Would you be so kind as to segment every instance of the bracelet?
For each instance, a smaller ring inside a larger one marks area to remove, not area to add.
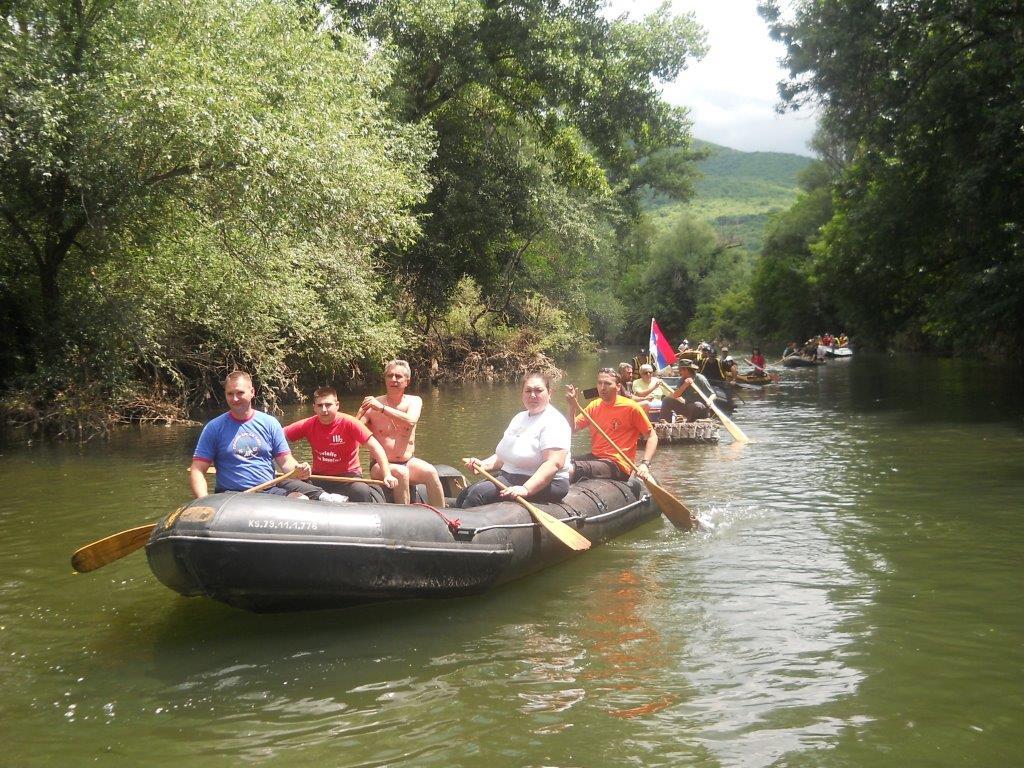
[[[645,459],[641,459],[638,463],[638,465],[642,465],[649,466],[649,461]]]

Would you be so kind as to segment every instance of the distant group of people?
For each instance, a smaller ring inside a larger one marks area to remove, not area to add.
[[[706,398],[714,394],[711,384],[700,372],[700,366],[691,359],[680,355],[674,367],[669,367],[657,373],[670,372],[679,375],[680,381],[674,389],[655,373],[653,365],[645,362],[639,366],[639,378],[634,379],[632,363],[623,362],[618,365],[619,389],[620,395],[636,402],[649,417],[656,413],[658,421],[694,420],[707,418],[708,408],[698,393],[698,386]],[[688,342],[680,346],[680,352]]]
[[[802,345],[798,345],[796,341],[789,341],[781,357],[784,359],[793,355],[799,355],[809,358],[819,357],[819,349],[825,348],[830,349],[844,348],[849,346],[849,338],[844,332],[834,336],[828,331],[820,335],[810,337]]]
[[[273,480],[276,469],[290,476],[265,489],[265,493],[330,503],[383,501],[371,484],[390,489],[395,503],[410,503],[412,486],[424,484],[429,504],[440,509],[446,502],[437,468],[414,455],[416,426],[422,411],[422,398],[406,393],[412,373],[407,361],[393,360],[385,366],[386,394],[364,398],[355,416],[341,412],[336,390],[320,387],[313,394],[313,415],[283,427],[275,418],[254,408],[255,389],[250,374],[238,370],[227,375],[224,388],[228,411],[204,425],[190,465],[190,489],[197,499],[209,494],[207,470],[216,467],[216,492],[244,491]],[[642,402],[625,393],[619,371],[604,367],[597,374],[597,396],[579,413],[576,388],[567,386],[568,419],[551,403],[552,377],[542,373],[527,373],[522,382],[522,400],[525,410],[514,416],[491,457],[466,459],[468,469],[491,471],[504,488],[486,479],[461,491],[455,506],[470,507],[516,497],[539,502],[560,501],[568,492],[571,481],[587,478],[629,479],[635,463],[637,476],[650,480],[649,465],[659,442]],[[570,455],[571,433],[589,427],[592,452],[573,460]],[[310,444],[313,464],[296,461],[288,443],[304,439]],[[370,483],[363,478],[358,451],[364,445],[371,456]],[[640,371],[648,393],[657,388],[650,369]],[[689,375],[675,391],[681,395],[692,385],[692,370]],[[642,459],[636,461],[639,438],[646,438]],[[662,407],[673,408],[671,398],[662,398]]]

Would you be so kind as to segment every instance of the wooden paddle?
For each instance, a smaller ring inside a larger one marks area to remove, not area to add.
[[[576,530],[549,514],[538,508],[525,499],[514,495],[515,500],[528,510],[534,520],[545,528],[553,535],[573,550],[582,551],[590,548],[591,542]],[[477,465],[474,470],[503,490],[509,487]],[[464,462],[470,461],[464,458]]]
[[[689,531],[696,526],[697,521],[686,506],[668,491],[657,484],[654,480],[641,477],[662,513],[678,528],[685,531]],[[587,411],[573,398],[574,403],[593,428],[597,430],[616,451],[623,460],[635,473],[637,469],[636,465],[593,419]]]
[[[383,481],[370,478],[356,477],[329,476],[317,475],[310,475],[309,479],[345,483],[355,483],[360,482],[372,485],[384,485]],[[216,468],[212,466],[207,469],[207,474],[216,474]]]
[[[723,411],[714,404],[715,395],[713,395],[709,398],[701,389],[695,379],[692,387],[708,406],[713,411],[736,441],[749,444],[750,440],[743,432]]]
[[[74,552],[71,558],[72,567],[78,572],[87,572],[95,570],[127,555],[145,546],[158,523],[152,523],[120,532],[83,546]],[[257,493],[290,478],[297,471],[297,467],[291,471],[247,490],[243,493]]]

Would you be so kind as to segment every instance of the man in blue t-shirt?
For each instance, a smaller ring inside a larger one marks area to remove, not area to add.
[[[217,469],[217,491],[244,491],[274,478],[274,463],[284,474],[298,467],[297,477],[304,480],[289,479],[267,489],[267,493],[325,500],[323,490],[303,481],[310,476],[309,464],[296,462],[291,453],[281,425],[276,419],[253,408],[254,389],[251,377],[243,371],[233,371],[225,379],[225,396],[230,411],[206,423],[197,444],[190,469],[190,484],[193,495],[198,499],[209,494],[205,471],[213,464]]]

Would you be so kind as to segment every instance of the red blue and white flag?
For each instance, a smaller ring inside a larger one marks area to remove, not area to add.
[[[670,344],[662,332],[655,319],[652,317],[651,324],[649,346],[649,353],[655,359],[657,369],[663,368],[676,362],[677,357]]]

